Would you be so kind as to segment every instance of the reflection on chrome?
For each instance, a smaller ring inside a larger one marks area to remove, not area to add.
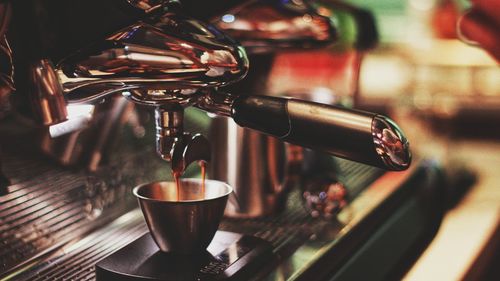
[[[320,15],[311,5],[304,1],[261,1],[252,2],[238,10],[220,17],[215,23],[220,28],[239,41],[250,53],[257,52],[267,52],[284,48],[296,48],[319,47],[333,43],[337,36],[333,23],[330,18]]]
[[[373,118],[372,125],[372,134],[376,152],[387,166],[392,168],[395,170],[404,170],[408,168],[411,162],[411,153],[409,147],[409,143],[402,131],[393,121],[386,117],[378,115]]]
[[[188,18],[178,14],[168,13],[160,16],[153,16],[119,31],[111,36],[106,40],[65,59],[59,63],[59,74],[63,85],[66,97],[69,102],[88,102],[100,99],[106,95],[131,89],[152,90],[166,90],[193,89],[204,87],[222,86],[241,79],[246,73],[248,66],[248,60],[245,51],[234,41],[213,27],[196,20]],[[148,91],[141,95],[146,100],[159,102],[159,96],[151,97],[148,93],[154,94],[156,91]],[[166,95],[164,99],[170,99],[170,95]]]

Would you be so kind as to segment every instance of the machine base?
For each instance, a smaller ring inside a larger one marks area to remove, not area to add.
[[[230,232],[218,231],[206,252],[191,256],[186,256],[168,253],[164,253],[160,251],[148,232],[133,242],[96,264],[96,280],[101,281],[113,281],[118,280],[122,281],[135,280],[246,280],[253,276],[258,268],[273,258],[272,245],[268,242],[259,238]]]

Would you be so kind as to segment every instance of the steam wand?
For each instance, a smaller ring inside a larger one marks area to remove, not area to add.
[[[250,95],[241,95],[237,96],[225,93],[212,89],[207,89],[195,105],[203,110],[230,117],[240,126],[250,128],[278,138],[283,141],[309,148],[320,150],[336,156],[389,170],[399,171],[408,169],[411,162],[411,154],[408,141],[400,128],[389,118],[379,114],[300,100],[279,97]]]

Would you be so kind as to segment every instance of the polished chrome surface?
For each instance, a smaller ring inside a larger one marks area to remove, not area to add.
[[[210,113],[215,114],[220,116],[231,117],[231,113],[232,107],[234,101],[237,96],[219,90],[215,91],[211,90],[204,90],[201,98],[197,102],[197,103],[193,105]]]
[[[162,251],[186,254],[196,253],[205,249],[210,243],[217,229],[222,218],[227,199],[232,190],[230,186],[222,182],[210,180],[205,180],[203,194],[202,181],[194,179],[182,179],[180,183],[180,189],[178,189],[175,182],[154,182],[137,186],[133,189],[133,193],[137,197],[150,231],[156,243]]]
[[[340,157],[390,170],[400,171],[408,168],[411,163],[411,154],[408,142],[401,129],[389,118],[375,113],[313,103],[290,99],[287,103],[287,112],[290,123],[290,131],[283,139],[309,148],[321,150]],[[307,131],[307,136],[303,135]]]
[[[240,127],[230,118],[216,116],[212,120],[209,138],[215,144],[212,149],[212,161],[209,167],[209,174],[210,178],[226,182],[234,188],[234,192],[230,197],[225,213],[229,217],[259,217],[283,211],[287,193],[294,182],[289,174],[289,166],[287,161],[286,144],[272,137],[266,136],[259,132]]]
[[[241,79],[246,73],[248,66],[248,60],[242,47],[214,27],[176,13],[169,12],[160,16],[153,16],[119,31],[109,37],[104,41],[65,59],[58,64],[67,100],[71,102],[91,102],[112,93],[140,89],[145,92],[141,95],[130,92],[130,98],[136,102],[151,104],[159,104],[170,101],[169,90],[182,94],[187,97],[195,92],[189,90],[205,87],[222,86]],[[164,91],[162,95],[157,91],[144,91],[155,90]]]
[[[243,46],[251,53],[279,51],[283,48],[305,48],[325,46],[334,42],[337,36],[334,24],[329,18],[321,15],[306,1],[259,0],[252,2],[226,14],[216,20],[215,24],[230,35],[240,41]]]
[[[30,77],[33,87],[31,95],[34,102],[33,102],[37,112],[42,119],[43,124],[48,125],[53,125],[65,121],[67,118],[66,103],[64,99],[63,90],[55,70],[51,62],[47,59],[43,59],[30,66]]]
[[[197,91],[189,89],[181,89],[153,90],[144,89],[141,87],[135,89],[131,89],[121,92],[124,97],[133,102],[139,104],[154,106],[163,105],[181,105],[185,107],[192,105],[200,98],[200,94]]]
[[[168,161],[172,160],[172,150],[175,146],[175,142],[181,142],[184,137],[184,109],[179,104],[174,104],[172,105],[168,105],[160,106],[155,108],[155,115],[157,150],[158,154],[164,159]]]
[[[392,120],[384,116],[378,115],[373,118],[372,125],[372,133],[375,150],[385,164],[395,170],[402,170],[406,169],[410,166],[412,157],[409,147],[409,143],[402,131]]]

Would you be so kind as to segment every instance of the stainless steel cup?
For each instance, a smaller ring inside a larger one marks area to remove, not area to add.
[[[179,197],[177,200],[177,188],[175,182],[155,182],[139,185],[133,189],[133,193],[137,197],[153,239],[163,252],[173,252],[183,254],[191,254],[205,250],[210,243],[217,230],[225,209],[228,197],[232,190],[230,186],[220,181],[210,180],[205,180],[205,194],[202,194],[201,179],[182,179]]]
[[[235,218],[250,218],[261,217],[279,212],[284,209],[288,192],[293,183],[293,176],[290,170],[292,159],[287,150],[288,145],[277,139],[252,130],[240,127],[231,119],[217,116],[213,118],[209,135],[212,142],[217,144],[212,147],[211,165],[209,165],[209,176],[213,179],[227,182],[234,188],[234,192],[230,195],[228,205],[225,212],[225,216]]]

